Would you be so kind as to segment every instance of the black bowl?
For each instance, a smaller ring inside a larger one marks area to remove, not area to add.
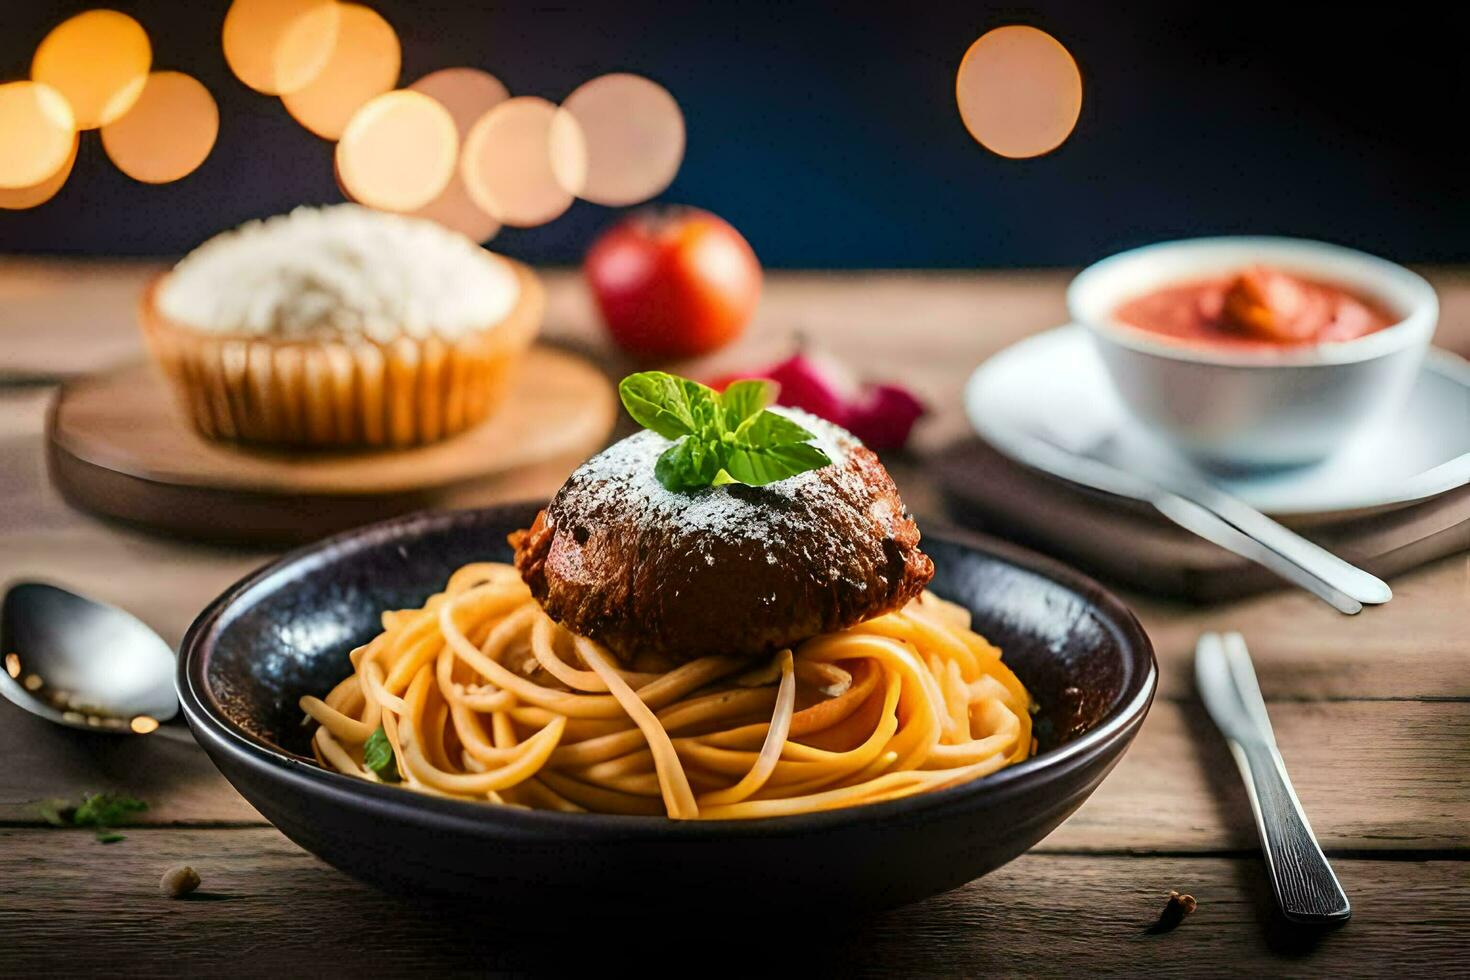
[[[1042,707],[1036,721],[1039,755],[973,783],[907,799],[813,814],[751,821],[679,822],[662,818],[537,812],[430,797],[325,771],[311,760],[298,697],[324,693],[348,673],[347,652],[378,632],[380,610],[418,605],[462,563],[509,559],[506,533],[528,525],[537,508],[527,505],[462,512],[415,515],[355,530],[301,550],[249,576],[212,603],[191,627],[182,645],[178,678],[182,706],[196,737],[225,776],[261,813],[296,843],[356,877],[393,890],[467,896],[502,913],[577,908],[635,912],[711,912],[792,907],[833,912],[893,907],[953,888],[1006,863],[1042,839],[1085,800],[1122,755],[1143,721],[1156,688],[1157,669],[1148,639],[1128,609],[1093,582],[1058,564],[1005,544],[959,533],[926,533],[923,546],[937,565],[932,590],[973,610],[976,628],[994,642]]]

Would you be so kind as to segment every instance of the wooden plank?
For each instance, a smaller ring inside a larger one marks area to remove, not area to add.
[[[102,846],[80,831],[0,831],[9,874],[0,896],[0,932],[5,935],[4,973],[20,976],[61,970],[77,976],[95,971],[172,974],[228,964],[231,975],[387,975],[504,970],[556,971],[591,966],[710,963],[734,953],[731,936],[710,922],[697,929],[650,922],[636,932],[599,930],[597,909],[565,910],[544,933],[498,925],[471,903],[430,902],[380,894],[328,868],[270,830],[131,831],[123,842]],[[1297,931],[1275,918],[1259,858],[1161,858],[1052,856],[1031,854],[968,886],[921,904],[865,920],[788,928],[769,920],[743,934],[739,956],[753,969],[819,969],[824,974],[855,972],[872,975],[1140,973],[1346,975],[1370,970],[1383,975],[1452,973],[1460,966],[1470,901],[1464,862],[1339,860],[1336,867],[1354,904],[1354,920],[1334,932]],[[155,891],[162,871],[180,861],[193,865],[204,880],[195,900],[167,901]],[[1193,893],[1199,909],[1172,932],[1149,934],[1170,888]]]
[[[929,392],[927,398],[935,408],[957,406],[958,387],[979,358],[1029,333],[1061,324],[1066,318],[1063,290],[1070,273],[1051,270],[943,273],[917,272],[773,272],[767,276],[759,309],[741,341],[716,355],[687,365],[692,370],[713,372],[761,363],[761,358],[790,350],[799,337],[837,350],[856,367],[890,374],[907,367],[917,367],[924,377],[949,378],[943,390]],[[61,377],[92,372],[138,359],[143,352],[134,312],[145,283],[163,267],[157,262],[0,258],[0,344],[6,355],[0,365],[15,373]],[[608,345],[579,271],[563,269],[538,269],[548,291],[545,334],[553,339],[594,349],[616,363],[619,355]],[[920,330],[925,343],[914,343]]]
[[[1230,603],[1197,607],[1129,594],[1125,596],[1151,637],[1161,668],[1161,694],[1175,698],[1193,697],[1193,649],[1200,632],[1238,630],[1246,636],[1263,690],[1272,698],[1319,699],[1366,698],[1470,698],[1470,553],[1448,557],[1391,581],[1396,597],[1384,606],[1366,607],[1358,616],[1346,617],[1301,590],[1289,589]]]
[[[997,348],[1064,318],[1064,272],[1000,273],[779,273],[770,275],[758,318],[742,342],[689,368],[704,373],[760,362],[789,348],[796,332],[837,351],[861,373],[898,376],[923,393],[935,412],[920,431],[919,448],[931,453],[965,430],[958,394],[972,365]],[[1460,639],[1464,610],[1470,602],[1470,560],[1450,559],[1425,572],[1395,579],[1396,601],[1347,620],[1303,595],[1289,591],[1205,610],[1131,597],[1159,649],[1166,695],[1187,697],[1189,653],[1201,628],[1245,629],[1277,697],[1470,697],[1470,646]],[[0,402],[0,483],[8,508],[0,524],[0,574],[53,574],[128,605],[175,640],[198,607],[262,556],[209,551],[133,536],[75,516],[49,491],[42,468],[39,433],[47,394],[35,390],[5,394]],[[125,360],[142,356],[125,289],[140,289],[152,265],[11,259],[0,263],[0,293],[21,305],[0,307],[0,337],[7,359],[64,374],[96,369],[99,348]],[[615,372],[625,365],[603,342],[587,293],[574,271],[548,271],[547,335],[605,358]],[[1431,269],[1443,301],[1442,338],[1470,342],[1470,273]],[[920,514],[939,514],[937,498],[919,457],[896,456],[891,465],[909,504]],[[157,573],[143,578],[123,572],[146,560]],[[71,298],[95,293],[111,299],[97,308]]]
[[[879,377],[899,377],[919,391],[935,412],[924,432],[924,444],[933,446],[966,430],[958,397],[965,378],[980,360],[1023,336],[1067,322],[1064,293],[1070,270],[941,271],[769,272],[756,316],[742,340],[718,354],[686,365],[691,371],[712,373],[761,363],[763,358],[790,350],[800,337],[816,348],[835,351],[857,371]],[[136,360],[142,351],[133,311],[146,281],[162,267],[158,262],[0,258],[0,368],[22,374],[76,375]],[[548,288],[547,336],[599,352],[616,368],[628,364],[608,347],[580,273],[572,269],[538,269]],[[1422,270],[1440,293],[1441,317],[1438,344],[1470,352],[1470,269],[1437,268]]]
[[[201,437],[179,410],[169,381],[155,365],[144,362],[61,387],[52,421],[54,442],[71,455],[110,470],[165,484],[285,496],[312,495],[342,496],[405,493],[489,479],[550,458],[575,453],[584,458],[604,445],[613,420],[616,395],[601,371],[587,360],[538,343],[524,352],[510,377],[503,406],[491,420],[451,439],[422,446],[319,449],[242,447]]]
[[[419,447],[352,451],[243,449],[201,437],[178,409],[166,378],[147,361],[89,379],[67,382],[60,389],[50,416],[47,446],[51,483],[68,501],[85,510],[169,535],[204,540],[285,546],[418,510],[464,507],[517,495],[546,497],[555,492],[575,467],[605,446],[620,410],[612,386],[598,367],[583,357],[536,343],[513,370],[505,400],[492,419],[448,440]]]
[[[1265,567],[1227,551],[1166,520],[1147,504],[1088,493],[1014,462],[978,438],[956,442],[931,459],[931,473],[955,519],[980,529],[989,529],[1114,582],[1120,587],[1187,603],[1221,603],[1280,589],[1283,580]],[[1443,557],[1470,551],[1470,486],[1399,508],[1355,519],[1314,522],[1302,532],[1324,548],[1383,577],[1395,578]],[[1467,396],[1466,419],[1470,426],[1470,400]]]
[[[156,260],[91,260],[0,257],[0,380],[89,373],[137,358],[142,346],[133,315],[145,282],[165,266]]]
[[[220,548],[157,537],[92,518],[67,506],[47,480],[43,446],[44,418],[51,392],[39,388],[0,392],[0,501],[0,582],[21,578],[44,578],[127,609],[158,631],[169,644],[176,645],[187,627],[209,599],[270,558],[273,553],[259,548]]]
[[[1470,697],[1470,647],[1464,629],[1470,604],[1470,556],[1454,556],[1394,580],[1395,600],[1346,618],[1306,594],[1289,590],[1213,607],[1196,607],[1125,594],[1153,640],[1161,664],[1161,693],[1172,698],[1192,697],[1192,649],[1198,634],[1207,629],[1242,629],[1250,642],[1264,689],[1272,699]],[[50,485],[44,466],[43,429],[48,389],[0,390],[0,496],[6,509],[0,516],[0,581],[17,577],[49,578],[130,609],[175,644],[199,610],[221,590],[275,554],[265,549],[229,549],[161,538],[100,521],[69,508]],[[932,486],[919,465],[900,458],[892,468],[907,498],[919,501],[933,498]]]
[[[1465,830],[1470,817],[1470,701],[1287,702],[1268,705],[1279,747],[1316,834],[1326,849],[1355,851],[1470,850]],[[1256,848],[1257,842],[1248,799],[1232,758],[1200,702],[1157,702],[1133,746],[1088,802],[1040,846],[1045,850],[1085,851],[1198,852]]]
[[[1463,928],[1470,914],[1463,861],[1360,860],[1363,852],[1425,852],[1461,858],[1470,781],[1470,702],[1411,699],[1470,698],[1470,645],[1462,637],[1470,595],[1470,563],[1462,557],[1395,580],[1395,602],[1350,620],[1290,591],[1206,609],[1131,598],[1160,652],[1163,697],[1131,752],[1088,804],[1035,853],[951,895],[863,923],[827,927],[818,940],[769,945],[783,967],[878,973],[1164,972],[1321,974],[1462,969]],[[509,933],[464,908],[409,902],[373,893],[310,858],[267,827],[197,830],[183,824],[251,824],[259,819],[191,745],[157,739],[113,742],[57,731],[1,702],[0,822],[31,819],[13,808],[39,797],[118,787],[148,798],[152,824],[107,847],[83,833],[20,827],[0,831],[7,875],[0,897],[0,974],[202,968],[275,975],[362,969],[378,973],[571,967],[584,951],[604,966],[620,955],[639,965],[653,961],[623,935],[566,944],[568,928],[583,937],[597,910],[581,910],[551,938]],[[1062,320],[1062,272],[1016,274],[772,274],[757,321],[741,344],[686,369],[698,374],[754,364],[788,351],[797,332],[871,376],[900,378],[920,391],[936,410],[919,434],[918,453],[890,461],[907,500],[921,514],[939,513],[923,459],[966,430],[957,395],[971,367],[995,348]],[[139,535],[74,513],[49,490],[40,453],[40,427],[49,390],[0,391],[0,580],[24,574],[51,577],[128,607],[175,642],[202,604],[269,553],[211,548]],[[1315,826],[1336,859],[1356,916],[1343,930],[1310,936],[1273,920],[1242,789],[1221,743],[1190,693],[1190,651],[1205,628],[1241,628],[1251,642],[1286,759]],[[87,372],[140,355],[130,310],[147,265],[0,259],[0,377]],[[576,273],[552,272],[547,334],[605,359],[614,373],[628,364],[606,348]],[[1470,272],[1431,272],[1442,299],[1441,343],[1470,349]],[[153,894],[162,868],[182,859],[201,868],[212,900],[166,903]],[[1145,932],[1172,886],[1195,892],[1203,908],[1177,931],[1156,937]],[[694,948],[688,962],[709,963],[712,948]]]
[[[38,824],[37,802],[52,799],[78,800],[86,793],[106,791],[123,792],[144,800],[149,806],[141,821],[153,825],[227,823],[265,824],[264,819],[227,783],[182,725],[169,724],[147,737],[105,735],[62,728],[30,714],[0,698],[0,745],[5,746],[6,766],[0,766],[0,824]]]
[[[1317,834],[1327,849],[1354,851],[1402,850],[1460,851],[1470,849],[1464,833],[1470,796],[1470,702],[1279,702],[1270,706],[1282,751]],[[1094,796],[1039,848],[1054,852],[1204,853],[1255,848],[1256,838],[1246,796],[1229,754],[1198,703],[1159,702],[1134,745]],[[147,800],[152,808],[142,819],[149,824],[261,823],[260,819],[193,745],[160,738],[117,738],[58,729],[0,701],[0,744],[10,747],[0,774],[0,823],[33,824],[37,820],[31,801],[106,789],[123,790]]]
[[[1349,620],[1301,594],[1285,593],[1209,610],[1139,602],[1141,613],[1159,651],[1165,698],[1190,698],[1190,654],[1195,636],[1204,628],[1242,628],[1250,639],[1287,758],[1319,830],[1333,846],[1360,848],[1462,846],[1451,837],[1456,819],[1446,804],[1469,797],[1465,704],[1392,702],[1317,706],[1273,702],[1314,698],[1454,696],[1470,694],[1470,645],[1463,640],[1464,609],[1470,608],[1470,578],[1464,558],[1450,559],[1398,582],[1395,602]],[[161,539],[111,526],[69,510],[49,488],[40,459],[39,425],[48,394],[31,389],[0,394],[0,489],[6,505],[0,528],[0,580],[23,576],[49,577],[131,609],[175,644],[200,607],[227,585],[269,557],[269,552],[220,549]],[[1097,796],[1045,846],[1097,850],[1125,847],[1186,850],[1251,846],[1250,827],[1228,758],[1198,706],[1158,704],[1137,745]],[[253,820],[251,812],[200,757],[157,786],[138,777],[156,769],[131,763],[133,751],[98,755],[5,704],[0,704],[0,744],[19,748],[0,772],[0,801],[7,804],[110,787],[129,788],[154,802],[156,820],[190,822]]]

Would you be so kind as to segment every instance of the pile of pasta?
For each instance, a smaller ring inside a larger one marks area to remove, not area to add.
[[[384,612],[382,633],[350,654],[353,672],[324,698],[302,697],[301,707],[318,725],[311,742],[321,765],[362,779],[382,781],[384,766],[368,767],[363,754],[370,738],[387,739],[396,763],[387,776],[418,792],[494,803],[571,812],[658,815],[679,819],[745,819],[795,814],[901,798],[977,779],[1025,758],[1033,751],[1030,696],[994,647],[970,628],[968,611],[926,592],[903,609],[836,633],[820,635],[766,660],[704,657],[680,664],[619,663],[604,647],[551,621],[510,565],[483,563],[463,567],[420,609]]]

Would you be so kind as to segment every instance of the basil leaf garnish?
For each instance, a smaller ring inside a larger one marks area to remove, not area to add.
[[[711,485],[717,468],[715,454],[696,437],[691,436],[681,440],[661,454],[655,466],[655,474],[660,483],[668,489],[676,491],[685,491]]]
[[[788,418],[773,412],[762,412],[736,432],[735,443],[741,447],[754,448],[785,446],[806,443],[815,438],[814,434]]]
[[[759,417],[775,397],[776,387],[773,383],[757,380],[740,380],[729,385],[719,397],[724,416],[726,430],[735,432],[742,424]]]
[[[738,380],[721,393],[692,381],[663,372],[651,371],[627,376],[619,385],[620,397],[630,416],[642,426],[676,442],[658,458],[654,475],[667,490],[680,492],[735,483],[763,486],[800,473],[831,464],[831,459],[819,448],[810,444],[815,435],[788,418],[768,410],[779,390],[774,381]]]
[[[796,474],[828,465],[831,461],[820,448],[807,444],[788,444],[771,446],[737,447],[727,457],[722,472],[728,475],[731,481],[753,486],[763,486]]]
[[[642,426],[670,439],[674,439],[697,432],[706,424],[701,417],[708,409],[710,401],[719,397],[711,388],[664,372],[642,372],[626,377],[619,385],[620,398],[631,417]]]
[[[384,730],[380,725],[368,738],[364,745],[364,764],[384,782],[395,783],[401,780],[392,746]]]

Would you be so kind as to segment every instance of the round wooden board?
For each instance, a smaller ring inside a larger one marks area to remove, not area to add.
[[[604,445],[615,422],[616,403],[611,384],[588,360],[562,350],[537,345],[525,355],[505,404],[485,424],[441,443],[403,450],[285,451],[210,441],[199,435],[176,409],[171,388],[151,363],[63,384],[54,402],[48,426],[48,454],[53,482],[69,503],[100,514],[180,536],[251,542],[302,541],[372,520],[427,507],[469,506],[496,500],[548,496],[577,464]]]

